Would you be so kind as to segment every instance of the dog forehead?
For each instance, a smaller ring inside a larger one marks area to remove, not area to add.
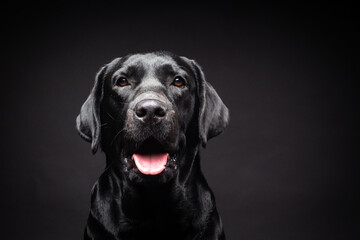
[[[163,54],[147,53],[145,54],[135,54],[130,56],[126,59],[122,65],[122,68],[138,68],[144,70],[148,73],[153,73],[161,68],[165,66],[168,68],[172,68],[175,72],[181,69],[177,62],[171,57],[171,56]]]

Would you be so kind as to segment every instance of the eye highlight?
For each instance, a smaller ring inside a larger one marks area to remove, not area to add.
[[[174,79],[172,84],[177,87],[184,88],[185,86],[185,82],[184,78],[180,77],[181,76],[176,76]]]
[[[121,77],[117,79],[115,83],[116,86],[123,87],[129,85],[129,84],[128,80],[124,77]]]

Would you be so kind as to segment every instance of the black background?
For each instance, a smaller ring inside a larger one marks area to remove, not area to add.
[[[0,165],[1,239],[81,239],[88,213],[91,187],[101,173],[105,163],[103,153],[92,156],[89,144],[80,139],[75,130],[75,119],[92,86],[94,77],[99,68],[116,57],[131,53],[155,50],[167,50],[197,60],[231,112],[231,123],[223,134],[209,142],[208,147],[202,151],[202,168],[215,194],[228,239],[359,239],[359,120],[358,89],[355,84],[355,67],[358,68],[355,55],[355,33],[359,31],[353,4],[342,1],[338,3],[320,2],[307,4],[302,1],[291,1],[291,4],[263,2],[242,3],[220,2],[196,3],[189,1],[147,2],[104,1],[100,3],[86,2],[74,4],[49,0],[48,3],[15,3],[10,6],[3,5],[1,14],[3,58],[1,77],[1,156]]]

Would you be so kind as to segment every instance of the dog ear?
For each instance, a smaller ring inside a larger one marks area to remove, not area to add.
[[[203,147],[206,147],[206,144],[209,139],[218,135],[225,129],[229,122],[229,111],[215,90],[210,83],[206,82],[204,74],[200,66],[196,62],[192,60],[192,64],[194,69],[197,80],[197,84],[199,101],[199,134],[201,142]]]
[[[100,104],[103,97],[103,93],[104,77],[106,70],[107,66],[103,66],[99,71],[96,76],[94,85],[87,99],[84,103],[81,108],[80,113],[77,117],[76,122],[76,127],[79,134],[82,138],[91,143],[92,154],[96,154],[100,140],[100,132],[101,128],[100,115]]]

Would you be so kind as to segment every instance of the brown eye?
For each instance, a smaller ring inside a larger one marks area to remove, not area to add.
[[[122,87],[127,86],[125,85],[129,85],[129,84],[128,80],[124,77],[120,77],[120,78],[116,80],[116,85]]]
[[[178,76],[174,78],[173,85],[177,87],[181,87],[181,88],[185,87],[185,81],[182,77]]]

